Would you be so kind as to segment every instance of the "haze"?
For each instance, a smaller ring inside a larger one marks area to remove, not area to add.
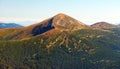
[[[89,25],[98,22],[103,21],[111,23],[116,24],[120,23],[120,0],[0,0],[0,22],[14,22],[23,25],[29,25],[34,23],[37,22],[41,21],[54,15],[60,13],[64,13],[69,15],[75,18],[80,21]]]

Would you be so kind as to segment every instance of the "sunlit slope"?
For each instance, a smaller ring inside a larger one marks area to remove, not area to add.
[[[0,67],[3,68],[9,68],[16,69],[14,68],[21,69],[81,69],[79,68],[86,69],[119,69],[120,67],[119,63],[120,63],[120,40],[120,35],[117,33],[111,32],[105,32],[98,30],[91,30],[85,29],[83,30],[78,30],[73,32],[69,31],[63,31],[51,37],[42,35],[36,36],[30,39],[26,40],[8,41],[1,41],[0,44]],[[118,31],[120,32],[119,30],[116,31]]]

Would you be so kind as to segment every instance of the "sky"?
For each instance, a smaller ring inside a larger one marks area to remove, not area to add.
[[[53,16],[59,13],[63,13],[68,15],[86,24],[90,25],[94,23],[103,21],[108,22],[113,24],[117,24],[120,23],[120,0],[0,0],[0,22],[14,22],[23,25],[28,26],[26,25],[31,25],[31,24],[39,22],[45,19]]]

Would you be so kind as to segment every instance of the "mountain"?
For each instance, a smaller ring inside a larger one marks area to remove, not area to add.
[[[0,34],[0,36],[4,37],[2,36],[4,36],[5,39],[9,39],[7,37],[9,37],[11,39],[17,39],[21,38],[20,39],[24,38],[28,38],[34,36],[42,34],[49,35],[47,36],[55,35],[55,34],[60,32],[61,31],[69,31],[67,30],[71,31],[75,31],[76,30],[88,28],[88,26],[84,24],[81,22],[80,22],[77,20],[65,14],[59,13],[61,14],[58,14],[52,17],[42,21],[43,22],[39,22],[35,24],[25,27],[18,29],[13,29],[15,30],[11,29],[7,29],[3,30],[0,31],[2,34]],[[7,31],[12,31],[8,33],[12,33],[10,34],[12,35],[8,36]]]
[[[87,27],[87,25],[86,25],[81,22],[80,22],[77,20],[65,14],[59,13],[61,14],[58,14],[50,18],[38,23],[37,24],[26,27],[25,29],[29,29],[30,32],[31,30],[31,34],[34,35],[38,35],[51,30],[60,30],[58,31],[63,30],[73,30],[82,29]]]
[[[0,32],[0,69],[120,69],[120,28],[112,28],[106,29],[110,32],[104,31],[101,29],[90,28],[90,27],[78,21],[67,15],[63,14],[59,14],[36,24],[21,28],[15,28],[1,29]]]
[[[19,28],[23,27],[23,26],[13,23],[0,23],[0,29],[9,28]]]
[[[99,22],[97,23],[96,23],[90,26],[93,28],[98,29],[105,29],[114,28],[118,28],[118,26],[105,22]]]

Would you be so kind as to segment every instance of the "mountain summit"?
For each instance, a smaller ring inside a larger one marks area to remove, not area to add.
[[[93,28],[98,29],[106,29],[113,28],[117,28],[117,26],[106,22],[98,22],[90,26]]]
[[[59,13],[61,14],[58,14],[50,18],[36,24],[26,27],[27,30],[32,31],[30,32],[34,35],[38,35],[51,30],[73,30],[82,29],[87,27],[87,25],[86,25],[81,22],[80,22],[77,20],[65,14]]]
[[[77,20],[65,14],[59,13],[61,14],[58,14],[54,16],[42,21],[43,22],[39,22],[35,24],[25,27],[16,29],[17,28],[11,29],[0,30],[0,34],[1,32],[2,34],[1,33],[0,36],[8,38],[7,37],[9,37],[10,40],[11,39],[19,39],[28,38],[34,36],[44,34],[42,35],[47,35],[49,36],[57,34],[60,32],[65,31],[72,31],[81,29],[85,29],[89,27],[88,26],[84,24],[81,22],[80,22]],[[11,32],[10,36],[8,36],[7,32],[9,31],[10,34]]]
[[[67,29],[79,29],[85,27],[86,25],[81,22],[80,22],[77,20],[65,14],[59,13],[61,14],[57,14],[57,15],[53,17],[53,24],[56,28]]]

